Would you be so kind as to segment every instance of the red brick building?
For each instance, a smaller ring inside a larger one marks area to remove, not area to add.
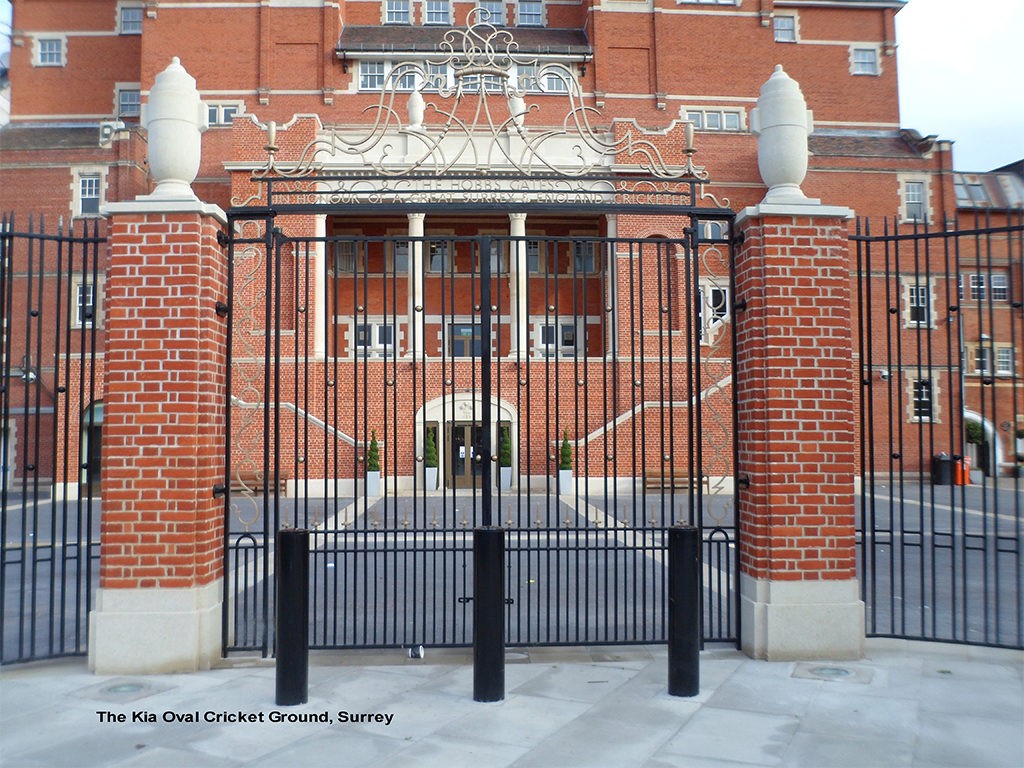
[[[228,209],[259,191],[249,178],[265,161],[266,126],[276,121],[281,159],[296,160],[308,143],[333,131],[352,136],[368,133],[384,92],[395,91],[394,109],[405,121],[406,100],[415,91],[430,101],[458,87],[466,94],[501,90],[491,74],[462,79],[436,56],[446,31],[465,22],[476,4],[443,0],[293,0],[263,3],[16,0],[11,60],[11,123],[0,134],[0,209],[79,227],[82,220],[102,219],[101,206],[147,194],[146,137],[139,116],[155,77],[176,56],[195,78],[208,112],[201,167],[193,188],[200,199]],[[654,144],[671,164],[683,162],[684,123],[694,127],[697,162],[711,175],[703,190],[736,212],[764,197],[750,115],[762,83],[778,63],[799,83],[815,119],[804,191],[811,197],[905,225],[957,217],[978,202],[969,190],[992,182],[993,207],[1020,209],[1020,179],[1011,173],[976,182],[953,174],[951,144],[901,126],[897,94],[895,17],[902,0],[609,0],[601,3],[521,0],[479,3],[490,24],[513,33],[521,56],[506,72],[527,95],[529,130],[536,135],[563,125],[567,97],[578,96],[594,127],[617,138],[630,130]],[[473,215],[432,212],[415,224],[404,215],[329,215],[277,222],[291,237],[333,237],[333,253],[302,259],[297,240],[286,249],[279,305],[293,318],[284,354],[308,344],[313,356],[381,363],[411,356],[471,360],[480,352],[470,323],[474,298],[457,276],[477,274],[483,256],[459,238],[483,235],[536,237],[525,254],[527,297],[518,296],[508,242],[490,254],[496,304],[505,308],[492,349],[497,358],[543,360],[564,393],[573,392],[574,412],[591,413],[574,386],[587,359],[611,351],[635,311],[641,339],[652,319],[642,302],[610,321],[603,308],[612,276],[601,237],[684,238],[682,223],[636,216],[562,212],[517,220],[494,210]],[[728,261],[713,246],[705,282],[687,301],[701,326],[701,358],[708,367],[730,359]],[[61,293],[70,326],[89,328],[103,349],[103,250]],[[509,409],[497,408],[494,438],[508,426],[532,477],[552,473],[545,464],[566,420],[550,413],[529,440]],[[417,423],[433,426],[442,458],[442,484],[453,483],[454,451],[473,442],[473,422],[426,413],[443,385],[441,373],[418,403]],[[970,326],[963,343],[991,341],[991,350],[968,352],[1003,375],[1019,369],[1008,322],[997,312],[985,328]],[[938,409],[941,398],[954,384],[906,373],[905,425],[954,418]],[[610,449],[590,440],[610,412],[575,420],[569,432],[583,465],[599,469]],[[384,395],[377,415],[353,414],[344,432],[352,438],[351,466],[389,401]],[[1019,254],[1007,253],[989,290],[1007,298],[1020,291]],[[927,308],[936,319],[943,313],[946,268],[929,267]],[[413,476],[410,463],[423,444],[417,437],[416,447],[384,454],[397,478]],[[236,297],[257,313],[267,308],[259,280],[236,285]],[[411,254],[400,235],[433,238],[420,258],[422,280],[410,276]],[[334,151],[325,162],[328,170],[356,173],[363,159]],[[918,311],[920,279],[903,280],[903,313]],[[292,459],[287,477],[331,477],[325,466],[298,468]],[[912,349],[922,323],[908,320],[897,331]],[[73,425],[102,399],[102,381],[72,419]],[[715,392],[728,436],[729,384]],[[52,391],[60,372],[37,361],[40,376]],[[729,234],[714,220],[701,223],[709,241]],[[625,174],[631,161],[624,152],[603,170]],[[457,162],[453,170],[486,171],[487,161]],[[729,476],[730,454],[704,474]],[[463,100],[454,120],[472,122],[470,99]],[[904,469],[920,470],[928,456],[906,456]],[[1010,386],[1005,413],[1023,414]],[[1011,454],[1010,431],[1000,437],[1002,463]],[[13,361],[27,355],[16,338],[7,353]],[[314,297],[308,316],[299,313],[304,292]],[[317,275],[300,275],[299,263],[311,263]],[[414,319],[417,302],[425,306],[424,320]],[[240,329],[261,330],[235,317]]]

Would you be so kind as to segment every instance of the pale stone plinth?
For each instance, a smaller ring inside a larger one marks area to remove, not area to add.
[[[840,581],[770,581],[741,574],[741,648],[749,657],[767,660],[859,659],[863,657],[865,637],[865,608],[859,596],[859,585],[856,579]]]
[[[221,631],[222,579],[195,588],[97,589],[94,609],[90,614],[88,661],[90,670],[97,674],[150,674],[188,672],[209,669],[221,656]]]

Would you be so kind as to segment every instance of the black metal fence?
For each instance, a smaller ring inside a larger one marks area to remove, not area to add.
[[[1019,212],[990,214],[957,230],[950,221],[940,229],[886,224],[880,234],[862,222],[855,237],[859,339],[861,479],[859,535],[859,564],[869,634],[1024,648],[1024,577],[1021,565],[1024,516],[1024,382],[1022,378],[1024,222]]]
[[[0,654],[3,663],[86,653],[88,615],[99,574],[99,475],[102,390],[96,352],[101,346],[102,239],[96,221],[84,221],[74,229],[60,225],[48,232],[41,218],[20,229],[12,216],[0,221],[0,317],[4,318],[0,346],[0,472],[3,478],[0,487],[0,613],[3,623]]]
[[[612,238],[596,235],[286,236],[267,221],[235,221],[232,240],[231,441],[228,451],[226,650],[273,651],[273,534],[281,525],[311,528],[311,647],[468,646],[472,641],[473,527],[494,524],[506,529],[507,643],[515,645],[664,642],[666,635],[666,528],[679,521],[700,525],[704,542],[704,639],[737,640],[736,545],[731,484],[732,428],[728,221],[710,232],[693,216],[686,238]],[[559,488],[559,467],[567,465],[573,479]],[[367,470],[379,466],[380,480],[367,480]]]

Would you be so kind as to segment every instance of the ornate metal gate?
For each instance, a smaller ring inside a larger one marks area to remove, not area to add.
[[[736,556],[732,497],[731,210],[707,193],[688,130],[676,166],[665,163],[657,146],[634,129],[593,130],[572,72],[560,64],[542,65],[566,84],[573,130],[532,132],[525,126],[527,89],[513,77],[515,67],[540,66],[518,55],[507,32],[481,24],[450,33],[443,60],[456,81],[450,90],[431,82],[431,61],[392,67],[394,85],[406,84],[410,125],[398,123],[394,88],[382,95],[372,137],[323,130],[290,161],[281,160],[274,124],[266,125],[269,160],[254,176],[257,195],[229,212],[231,306],[229,411],[231,437],[227,449],[225,650],[272,650],[273,534],[282,526],[311,528],[311,645],[318,648],[465,645],[471,643],[472,528],[499,524],[507,530],[507,642],[511,644],[645,643],[665,640],[665,528],[679,521],[701,526],[704,542],[704,638],[737,639]],[[504,103],[508,118],[496,124],[487,101]],[[424,110],[424,92],[454,104]],[[468,97],[480,104],[472,122],[461,117]],[[442,115],[442,126],[424,126],[425,112]],[[390,155],[401,142],[402,160]]]

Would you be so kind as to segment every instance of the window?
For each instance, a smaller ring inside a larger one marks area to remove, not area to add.
[[[481,0],[477,3],[477,7],[485,11],[478,15],[479,20],[497,26],[505,26],[506,22],[505,13],[505,6],[503,0]]]
[[[119,13],[119,33],[127,35],[130,34],[137,35],[142,33],[143,13],[143,6],[121,6]]]
[[[788,15],[776,15],[773,21],[774,31],[774,40],[777,42],[797,42],[796,29],[796,17]]]
[[[970,274],[969,279],[970,293],[969,297],[971,301],[985,301],[987,293],[985,275],[981,274]]]
[[[233,118],[244,111],[243,107],[240,103],[220,104],[208,104],[208,121],[210,126],[228,126],[232,125]]]
[[[1012,347],[999,347],[996,351],[996,374],[1006,376],[1015,374],[1014,355],[1014,351]]]
[[[386,0],[385,11],[385,24],[407,24],[411,23],[410,0]]]
[[[547,273],[547,259],[546,252],[542,258],[541,249],[541,242],[534,240],[526,242],[526,258],[527,272],[531,274],[542,274]]]
[[[135,88],[123,88],[117,90],[117,115],[120,117],[139,117],[141,109],[141,100],[140,91]]]
[[[490,275],[507,274],[507,261],[504,253],[503,242],[495,240],[490,242],[489,263]],[[478,258],[482,258],[482,254],[478,254]]]
[[[355,346],[359,351],[372,352],[377,352],[391,349],[394,344],[394,326],[381,322],[361,322],[355,324]]]
[[[398,91],[411,91],[415,89],[416,81],[417,67],[406,65],[393,68],[389,74],[389,86]]]
[[[392,269],[395,274],[400,275],[408,273],[409,267],[409,242],[397,242],[392,244]]]
[[[712,131],[740,131],[742,126],[741,112],[736,110],[691,110],[686,112],[686,120],[694,125],[694,129]]]
[[[447,65],[443,64],[437,64],[427,62],[425,68],[426,81],[424,84],[424,90],[431,91],[437,91],[443,88],[447,88],[449,83],[448,70]]]
[[[450,10],[448,0],[425,0],[425,7],[424,24],[448,24],[450,21]]]
[[[95,285],[79,277],[74,278],[70,297],[72,303],[70,315],[71,324],[73,328],[84,328],[102,325],[100,314],[101,296]]]
[[[550,93],[568,93],[570,90],[570,82],[573,78],[564,68],[558,67],[553,67],[549,65],[544,71],[543,90]]]
[[[334,243],[334,275],[350,274],[354,274],[358,271],[363,271],[363,260],[357,257],[362,255],[358,253],[355,241],[339,241]]]
[[[990,274],[990,281],[991,297],[992,301],[997,301],[1004,302],[1008,300],[1008,278],[1006,274],[998,273]]]
[[[599,263],[599,259],[596,252],[598,243],[577,241],[573,243],[573,271],[578,274],[594,273],[598,271]]]
[[[930,290],[928,284],[912,284],[907,286],[908,321],[912,324],[925,325],[930,323]]]
[[[577,340],[581,335],[578,331],[576,322],[562,322],[558,323],[539,323],[538,328],[537,349],[544,357],[567,356],[576,356],[578,349]]]
[[[482,340],[480,327],[472,323],[449,323],[449,335],[448,354],[453,357],[479,357],[482,352]]]
[[[990,202],[989,197],[984,185],[977,183],[972,183],[967,186],[968,193],[972,202],[984,204]]]
[[[360,73],[359,88],[362,90],[380,90],[383,88],[385,79],[385,63],[380,61],[361,61],[359,64],[359,75]]]
[[[519,26],[543,26],[543,4],[542,0],[519,0],[517,5],[518,11],[518,17],[517,22]]]
[[[36,62],[37,66],[64,66],[65,39],[61,38],[41,38],[36,40],[36,44],[37,58]]]
[[[709,342],[710,333],[728,319],[729,309],[728,288],[711,285],[701,285],[698,290],[698,332],[702,341]]]
[[[904,197],[905,219],[909,221],[924,221],[926,209],[925,202],[925,183],[922,181],[908,181],[904,183]]]
[[[975,348],[974,363],[974,372],[980,374],[992,374],[992,349],[985,346],[979,346]]]
[[[922,421],[928,421],[932,420],[933,411],[932,408],[932,384],[930,380],[924,380],[914,379],[912,385],[912,400],[913,416],[915,420]]]
[[[721,221],[704,221],[699,223],[698,228],[699,238],[703,241],[712,241],[723,240],[727,238],[728,228],[727,222]]]
[[[80,175],[78,179],[78,216],[98,216],[101,200],[101,177],[99,173],[93,173]]]
[[[429,260],[428,271],[434,273],[447,272],[451,270],[451,261],[449,257],[448,242],[431,242],[429,246]]]
[[[855,75],[879,75],[878,51],[874,48],[853,48],[851,52],[851,73]]]

